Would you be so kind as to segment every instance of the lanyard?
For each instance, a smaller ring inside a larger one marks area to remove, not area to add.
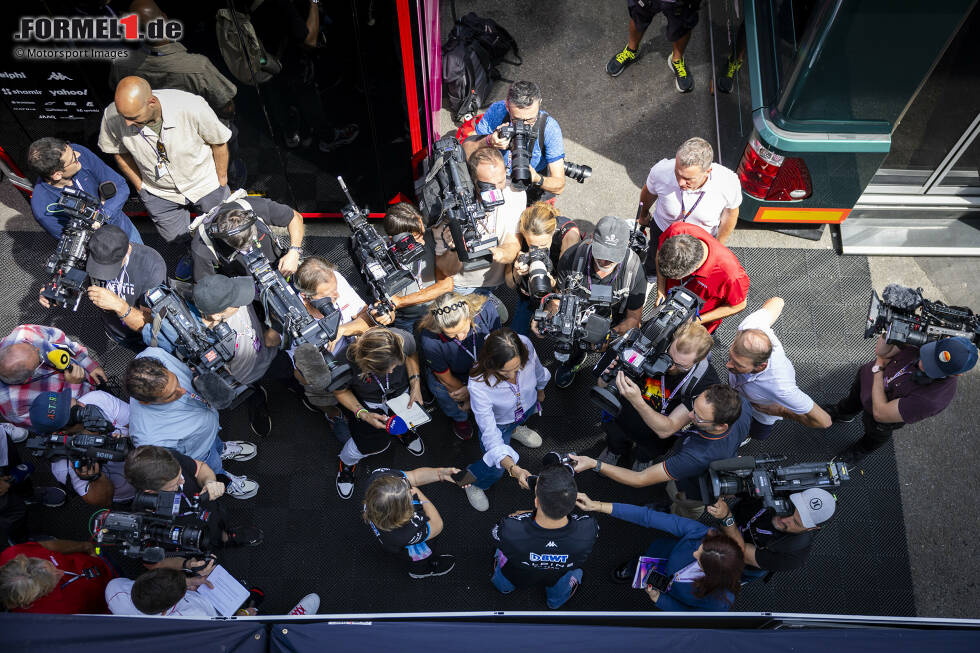
[[[378,376],[372,374],[372,376],[378,385],[382,392],[382,403],[386,403],[387,395],[389,391],[390,387],[389,375],[387,372],[386,375],[385,383],[383,386]]]
[[[685,191],[681,190],[680,192],[681,196],[680,198],[681,206],[681,221],[685,221],[694,211],[704,196],[705,194],[705,190],[700,192],[696,201],[689,211],[685,211],[685,206],[684,197]]]
[[[906,373],[907,371],[913,364],[919,361],[914,361],[909,363],[900,369],[897,373],[890,377],[884,377],[884,386],[887,387],[890,383],[894,381],[899,377]]]
[[[763,508],[756,513],[749,521],[747,525],[741,529],[742,533],[747,531],[751,534],[751,529],[754,521],[760,517],[765,513],[767,509]],[[772,531],[760,528],[756,528],[756,532],[763,535],[773,535]],[[752,539],[755,540],[754,536]]]
[[[81,573],[76,573],[68,571],[63,572],[64,576],[70,576],[70,579],[60,585],[60,589],[62,590],[76,581],[83,578],[95,578],[101,576],[101,570],[94,566],[82,570]]]
[[[661,375],[660,380],[661,391],[663,398],[661,405],[660,412],[666,417],[669,400],[667,393],[666,377],[666,373]],[[695,363],[679,383],[675,387],[673,394],[683,387],[692,375],[697,364]]]
[[[468,355],[475,361],[477,360],[477,350],[476,331],[474,327],[472,330],[473,348],[472,352],[467,348],[463,346],[459,340],[455,338],[451,341],[458,345],[456,346]]]
[[[208,401],[206,400],[200,395],[190,390],[185,389],[185,395],[192,399],[194,399],[200,402],[209,408],[211,407]]]

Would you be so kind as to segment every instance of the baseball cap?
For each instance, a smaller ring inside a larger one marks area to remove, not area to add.
[[[927,343],[920,348],[919,355],[923,370],[928,376],[937,379],[966,372],[972,369],[978,361],[978,349],[968,338],[957,336]]]
[[[812,528],[830,519],[834,514],[836,507],[836,500],[830,493],[825,490],[817,488],[811,488],[799,493],[790,494],[790,499],[800,513],[801,521],[804,527]]]
[[[94,231],[88,243],[88,259],[86,265],[86,272],[93,278],[104,281],[117,278],[120,273],[124,259],[128,253],[130,242],[125,232],[116,225],[107,224]]]
[[[72,393],[70,389],[66,389],[60,392],[42,392],[32,401],[29,413],[32,430],[38,433],[45,434],[54,432],[62,428],[68,423],[71,411]]]
[[[630,229],[625,221],[614,216],[604,216],[597,224],[592,237],[592,255],[594,259],[621,262],[626,256],[629,246]]]
[[[255,299],[255,287],[252,277],[241,276],[232,278],[222,275],[213,275],[206,277],[195,284],[193,291],[193,300],[196,307],[205,315],[211,315],[219,313],[230,307],[241,307],[249,304]]]

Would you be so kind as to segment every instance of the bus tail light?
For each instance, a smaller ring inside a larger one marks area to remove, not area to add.
[[[812,196],[812,185],[809,172],[803,159],[783,156],[768,149],[753,135],[746,146],[737,170],[737,174],[744,192],[755,199],[766,201],[799,201]]]

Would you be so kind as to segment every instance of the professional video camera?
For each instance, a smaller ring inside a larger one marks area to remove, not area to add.
[[[888,284],[880,297],[873,290],[869,308],[865,338],[870,338],[882,332],[888,344],[922,346],[928,342],[955,336],[965,337],[975,343],[980,343],[980,318],[970,308],[947,305],[943,302],[926,300],[922,296],[922,288],[913,289],[896,284]]]
[[[575,472],[575,462],[568,456],[574,455],[574,451],[563,455],[557,452],[551,451],[544,455],[541,463],[542,469],[559,466],[565,466],[574,476]],[[538,475],[532,475],[527,477],[527,482],[530,490],[533,494],[536,488],[536,483],[538,479]]]
[[[113,182],[107,181],[99,185],[99,199],[75,187],[63,187],[56,208],[51,212],[65,214],[70,218],[62,231],[62,235],[55,253],[51,255],[46,264],[46,272],[52,275],[51,281],[41,289],[41,295],[55,305],[66,309],[71,304],[72,311],[77,309],[87,278],[85,267],[88,254],[87,249],[88,242],[93,232],[108,220],[102,209],[102,202],[115,196],[116,188]]]
[[[316,320],[308,311],[302,299],[275,266],[271,264],[258,246],[240,254],[246,267],[255,280],[263,307],[272,327],[282,335],[280,349],[289,350],[295,343],[297,364],[306,359],[315,358],[322,377],[318,379],[306,378],[315,385],[333,390],[343,387],[350,380],[351,370],[349,364],[337,362],[329,350],[330,343],[336,338],[342,315],[328,297],[310,302],[324,316]]]
[[[455,249],[464,271],[484,269],[490,266],[492,259],[491,248],[496,247],[499,242],[494,234],[488,233],[484,223],[487,210],[503,203],[503,196],[494,188],[481,188],[481,199],[475,198],[475,188],[468,171],[466,158],[458,141],[453,136],[447,136],[435,142],[432,147],[433,159],[425,163],[426,173],[415,183],[420,211],[426,220],[427,226],[434,226],[445,221],[450,231]]]
[[[665,301],[658,306],[655,313],[643,328],[633,328],[610,343],[593,370],[607,387],[593,386],[590,392],[591,399],[604,411],[614,416],[620,415],[621,407],[618,389],[614,382],[617,371],[622,371],[633,380],[664,374],[674,363],[667,351],[678,327],[695,317],[703,304],[703,300],[686,288],[676,287],[669,292]],[[610,367],[614,361],[616,366]]]
[[[338,182],[348,201],[342,210],[342,215],[352,233],[351,246],[353,256],[360,266],[362,275],[371,287],[376,300],[376,306],[379,312],[388,313],[396,308],[390,299],[413,283],[414,278],[408,266],[423,256],[425,250],[409,235],[396,244],[381,236],[376,229],[368,220],[369,212],[358,207],[350,194],[342,176],[337,176]]]
[[[77,460],[79,467],[89,467],[94,463],[123,462],[133,447],[128,437],[112,437],[106,434],[87,434],[81,433],[72,435],[61,433],[53,433],[46,435],[34,435],[28,438],[26,445],[27,449],[40,458],[51,460],[59,458],[67,458],[74,464]]]
[[[595,284],[590,287],[584,282],[583,259],[576,264],[576,269],[566,277],[564,289],[561,293],[553,293],[542,298],[541,303],[542,308],[554,294],[559,296],[559,306],[557,312],[551,316],[544,308],[535,311],[534,318],[538,324],[537,328],[540,333],[555,339],[554,354],[555,359],[561,362],[567,361],[577,342],[581,348],[588,344],[594,347],[603,343],[610,331],[612,318],[596,315],[597,308],[610,308],[617,300],[611,286]]]
[[[200,505],[199,496],[189,497],[180,492],[142,492],[134,498],[130,512],[104,511],[96,514],[94,535],[97,543],[97,554],[103,546],[118,547],[124,556],[138,559],[151,564],[160,562],[167,557],[180,557],[204,555],[210,547],[206,525],[212,514]],[[182,504],[186,501],[189,506],[188,510],[182,510]]]
[[[237,334],[227,323],[221,322],[210,328],[204,326],[178,294],[168,286],[160,286],[146,292],[146,302],[153,314],[154,332],[158,331],[157,324],[169,326],[173,333],[165,331],[165,335],[173,338],[174,353],[194,371],[193,385],[212,406],[220,410],[238,405],[252,392],[232,376],[226,364],[234,358]]]
[[[796,510],[787,495],[813,488],[830,488],[840,486],[842,482],[850,479],[848,467],[844,462],[817,462],[783,466],[775,464],[786,460],[786,456],[775,456],[758,458],[744,456],[710,462],[708,471],[699,478],[701,496],[707,506],[715,503],[721,496],[740,495],[761,498],[765,507],[771,508],[780,516],[789,516]]]

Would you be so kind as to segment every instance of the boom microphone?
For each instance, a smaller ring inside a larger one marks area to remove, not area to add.
[[[218,410],[222,410],[231,406],[237,395],[234,389],[229,385],[227,381],[218,374],[214,372],[209,371],[202,374],[195,379],[194,387],[198,390],[203,398],[213,407]]]

